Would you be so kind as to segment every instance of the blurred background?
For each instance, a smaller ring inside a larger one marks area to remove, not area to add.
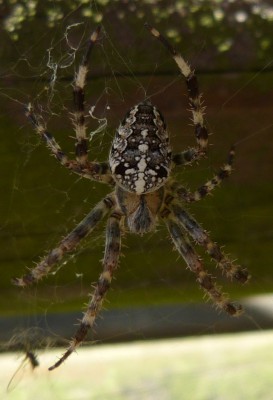
[[[227,374],[222,387],[217,376],[211,379],[203,374],[208,364],[192,355],[193,369],[186,361],[186,354],[177,350],[181,346],[205,355],[204,344],[214,368],[237,365],[246,380],[250,379],[245,365],[272,365],[272,352],[255,353],[255,360],[239,358],[243,342],[251,353],[256,343],[269,349],[273,342],[271,331],[273,325],[272,264],[273,212],[272,113],[273,91],[273,8],[270,1],[106,1],[14,1],[0,3],[1,33],[0,64],[1,220],[0,338],[2,351],[39,351],[46,356],[52,347],[66,345],[84,308],[93,284],[100,273],[104,242],[104,223],[46,279],[38,285],[22,291],[12,287],[10,280],[32,266],[82,219],[98,201],[111,190],[107,186],[78,178],[60,166],[37,137],[24,114],[24,106],[31,102],[64,150],[73,157],[74,143],[70,114],[73,110],[72,83],[90,34],[99,23],[103,28],[100,38],[92,54],[86,92],[86,110],[90,143],[89,159],[106,160],[114,133],[127,110],[148,96],[165,117],[175,153],[195,144],[184,80],[168,53],[143,27],[148,21],[170,40],[196,71],[206,110],[206,122],[211,135],[208,157],[197,165],[178,170],[175,177],[187,187],[193,190],[210,178],[225,161],[231,144],[236,144],[236,158],[233,175],[213,195],[189,207],[191,213],[232,258],[249,269],[253,279],[245,286],[225,280],[201,248],[197,249],[209,269],[230,296],[244,305],[245,315],[235,319],[221,314],[205,299],[192,274],[175,251],[164,226],[160,225],[155,233],[142,236],[124,235],[120,265],[94,333],[90,333],[89,342],[107,345],[93,347],[110,355],[110,343],[191,336],[199,336],[179,345],[158,341],[148,343],[166,346],[172,356],[167,370],[158,361],[146,368],[161,371],[151,386],[132,385],[126,374],[127,390],[109,389],[107,393],[117,399],[148,398],[169,399],[210,399],[251,398],[270,399],[269,368],[259,378],[260,388],[246,392],[246,384],[233,396],[234,375]],[[184,375],[178,368],[182,386],[195,375],[209,386],[207,392],[183,391],[171,378],[176,354],[179,366],[189,366]],[[109,398],[99,392],[93,396],[88,392],[72,398]],[[155,387],[163,375],[170,384],[156,391]],[[212,355],[221,348],[224,354],[218,365]],[[237,362],[225,357],[236,347]],[[72,355],[65,365],[80,359]],[[92,354],[86,360],[87,370],[93,358]],[[13,361],[19,368],[22,361],[18,358]],[[243,336],[232,333],[253,331]],[[116,351],[117,359],[124,350]]]

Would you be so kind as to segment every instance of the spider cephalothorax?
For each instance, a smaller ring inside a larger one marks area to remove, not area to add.
[[[116,132],[112,145],[108,162],[94,162],[87,160],[88,140],[86,133],[84,106],[84,89],[88,67],[88,62],[93,46],[98,39],[100,28],[97,28],[91,36],[86,53],[75,77],[73,88],[75,109],[73,115],[73,122],[76,135],[75,160],[69,159],[32,109],[31,105],[27,106],[26,114],[34,126],[36,133],[44,139],[50,150],[60,163],[71,171],[83,177],[115,186],[114,191],[101,200],[73,230],[31,270],[20,278],[13,279],[16,285],[23,287],[38,281],[48,274],[54,265],[60,261],[66,253],[73,250],[83,238],[87,236],[104,217],[108,216],[106,231],[106,240],[102,271],[84,315],[67,351],[50,369],[56,368],[82,343],[100,310],[106,293],[109,289],[113,274],[118,265],[121,243],[121,232],[124,226],[132,233],[143,234],[154,229],[158,220],[164,221],[175,247],[195,275],[198,283],[217,306],[231,315],[239,315],[241,311],[240,305],[230,301],[217,285],[214,278],[208,273],[191,243],[190,238],[203,247],[227,277],[245,283],[249,277],[247,270],[236,264],[223,253],[218,245],[210,239],[209,235],[185,209],[184,204],[200,200],[220,184],[223,179],[230,175],[235,150],[231,148],[227,162],[214,177],[192,193],[170,177],[171,168],[189,164],[201,158],[206,152],[208,141],[208,133],[204,122],[203,113],[196,75],[184,59],[158,31],[150,26],[146,25],[151,34],[164,44],[185,78],[197,145],[177,154],[171,155],[168,135],[163,117],[159,110],[147,100],[140,103],[129,110]]]

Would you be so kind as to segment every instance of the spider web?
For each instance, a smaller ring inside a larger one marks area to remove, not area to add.
[[[18,215],[19,221],[24,227],[24,234],[31,238],[40,237],[34,247],[32,257],[37,262],[46,251],[56,245],[61,238],[80,221],[85,214],[110,190],[70,175],[63,171],[36,137],[30,125],[24,121],[22,128],[29,132],[20,140],[22,156],[17,162],[9,207],[11,214],[15,203],[20,202],[22,210],[25,206],[31,217],[24,222],[23,216]],[[27,86],[23,101],[14,99],[22,107],[30,101],[39,115],[65,151],[73,157],[73,132],[69,114],[73,110],[72,93],[72,83],[85,47],[87,33],[81,24],[74,24],[67,27],[61,39],[53,39],[37,66],[37,59],[32,59],[31,55],[23,55],[22,59],[27,65],[29,72],[28,78],[32,84]],[[139,101],[145,97],[144,86],[134,74],[129,61],[113,44],[105,31],[103,37],[94,50],[92,55],[90,76],[86,86],[86,111],[91,159],[107,160],[109,145],[114,131],[128,106],[126,105],[125,92],[131,99],[131,106],[135,104],[136,91]],[[76,280],[80,289],[79,297],[86,301],[90,283],[96,280],[101,268],[100,259],[103,251],[104,233],[104,224],[72,255],[69,255],[50,275],[56,276],[50,285],[57,287],[49,301],[43,304],[45,314],[51,310],[52,304],[62,302]],[[29,311],[33,312],[44,295],[30,291],[25,297],[29,305]],[[90,269],[92,274],[91,280],[81,269],[81,265],[89,259],[88,264],[93,264]],[[66,269],[70,264],[70,281],[63,283],[60,270]],[[131,282],[137,281],[137,275],[125,260],[125,268],[129,269],[128,276]],[[131,241],[137,243],[137,248],[143,253],[145,245],[138,239]],[[22,265],[22,272],[25,268],[24,261],[25,256],[18,253],[17,257]],[[138,284],[133,283],[128,287],[148,286],[149,280]],[[124,108],[118,115],[111,111],[116,105],[118,109]],[[114,64],[109,57],[109,53],[118,60]],[[126,76],[125,89],[120,77]],[[146,237],[145,241],[147,245],[151,239]],[[37,174],[33,173],[33,168],[37,169]],[[124,243],[124,253],[128,244]],[[80,261],[82,253],[85,261]],[[90,254],[94,255],[90,262]],[[28,179],[30,173],[32,178]]]
[[[250,188],[258,174],[255,162],[249,163],[249,153],[254,154],[258,137],[261,142],[266,142],[272,125],[265,109],[251,115],[246,106],[239,119],[235,109],[242,100],[246,101],[257,80],[262,77],[262,72],[245,78],[243,84],[234,79],[229,90],[224,88],[223,77],[202,77],[201,92],[212,91],[204,95],[207,107],[207,118],[210,129],[214,134],[210,137],[213,147],[207,161],[177,175],[187,186],[195,187],[211,175],[221,163],[231,142],[236,142],[240,158],[236,166],[235,184],[227,184],[225,205],[217,204],[217,194],[207,202],[193,206],[193,212],[202,222],[204,214],[214,238],[224,243],[228,242],[235,229],[235,238],[240,244],[235,246],[231,240],[228,248],[248,265],[251,260],[242,255],[243,249],[246,254],[251,242],[247,235],[249,228],[243,226],[248,216],[233,212],[226,214],[227,207],[235,208],[238,201],[242,210],[248,194],[242,197],[241,182],[247,182]],[[157,73],[162,59],[145,61],[151,75],[142,77],[135,73],[129,49],[123,49],[120,43],[114,43],[106,31],[93,52],[91,59],[91,68],[86,90],[86,114],[88,118],[88,135],[90,139],[90,159],[106,160],[109,147],[114,131],[126,110],[148,95],[157,103],[168,105],[160,107],[169,123],[174,147],[178,152],[194,142],[192,128],[188,122],[187,101],[182,79],[175,75],[158,77]],[[20,146],[19,157],[15,164],[15,169],[5,225],[8,225],[15,210],[17,221],[22,227],[23,234],[29,237],[27,244],[32,250],[32,259],[36,261],[78,223],[87,212],[109,191],[107,187],[88,182],[68,174],[48,154],[35,136],[30,125],[22,119],[20,133],[28,131],[19,141]],[[82,24],[73,24],[66,27],[60,38],[53,38],[40,62],[30,56],[30,52],[24,56],[24,62],[28,65],[31,88],[27,85],[18,96],[6,94],[22,104],[31,101],[46,123],[49,129],[67,153],[73,153],[73,136],[70,113],[73,109],[71,84],[81,58],[89,32]],[[127,296],[128,304],[139,305],[130,292],[136,293],[145,298],[145,302],[155,306],[159,300],[150,296],[151,287],[156,285],[170,295],[171,301],[191,289],[194,278],[185,268],[183,263],[171,249],[164,227],[159,226],[157,232],[144,238],[124,238],[122,262],[108,300],[118,307]],[[100,271],[104,239],[104,223],[73,255],[68,256],[54,272],[51,283],[22,295],[28,304],[30,314],[38,306],[45,315],[53,311],[57,304],[70,300],[68,294],[76,285],[80,300],[86,301],[90,282],[95,281]],[[27,256],[19,247],[19,239],[11,234],[14,252],[19,263],[17,273],[24,270]],[[260,210],[251,207],[249,216],[252,221],[264,218]],[[266,233],[261,230],[255,233],[255,241],[265,242]],[[160,247],[167,251],[169,256],[158,264]],[[172,316],[169,310],[166,315],[158,317],[160,322],[170,322]],[[229,137],[223,137],[223,127],[226,123],[232,133]],[[260,166],[262,174],[268,174],[269,160]],[[200,327],[200,333],[213,330],[214,326],[205,325]],[[199,296],[202,302],[202,294],[197,287],[192,302]],[[83,263],[89,265],[89,271],[82,272]],[[219,220],[227,228],[219,229]],[[242,172],[246,165],[249,174]],[[132,46],[137,47],[138,36]],[[124,315],[129,318],[129,311],[125,310]],[[221,89],[227,91],[221,98]],[[44,299],[50,292],[50,301]],[[116,340],[114,335],[105,339]],[[268,157],[269,149],[262,154]],[[262,289],[265,279],[259,282]],[[139,271],[134,265],[142,265]],[[29,242],[34,239],[34,248]],[[33,47],[40,45],[38,40]],[[149,46],[157,44],[150,41]],[[24,206],[27,211],[20,212]],[[72,308],[77,309],[72,301]]]

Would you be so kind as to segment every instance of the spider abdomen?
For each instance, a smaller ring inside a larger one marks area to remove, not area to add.
[[[119,185],[127,191],[142,194],[156,190],[164,184],[170,173],[171,157],[171,151],[169,145],[169,139],[164,120],[158,109],[149,102],[142,102],[129,110],[117,131],[113,141],[109,159],[110,168],[114,178]]]

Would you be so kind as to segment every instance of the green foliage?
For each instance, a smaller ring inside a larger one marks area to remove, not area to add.
[[[170,1],[158,0],[125,1],[121,0],[98,0],[94,1],[86,0],[53,1],[49,0],[14,0],[2,5],[4,17],[3,28],[13,40],[18,41],[35,30],[37,37],[43,36],[46,28],[47,33],[60,28],[62,32],[69,26],[80,24],[93,27],[99,23],[103,24],[109,32],[115,33],[119,36],[136,26],[139,20],[143,23],[147,20],[156,25],[175,42],[187,43],[190,39],[191,48],[199,50],[205,45],[208,57],[213,59],[212,68],[227,68],[224,59],[235,68],[256,68],[257,61],[264,65],[272,56],[273,52],[272,26],[273,14],[272,3],[265,1],[261,3],[244,0],[239,2],[219,0],[192,1],[174,0]],[[216,55],[220,56],[216,66],[215,61]],[[244,53],[243,57],[239,56]]]

